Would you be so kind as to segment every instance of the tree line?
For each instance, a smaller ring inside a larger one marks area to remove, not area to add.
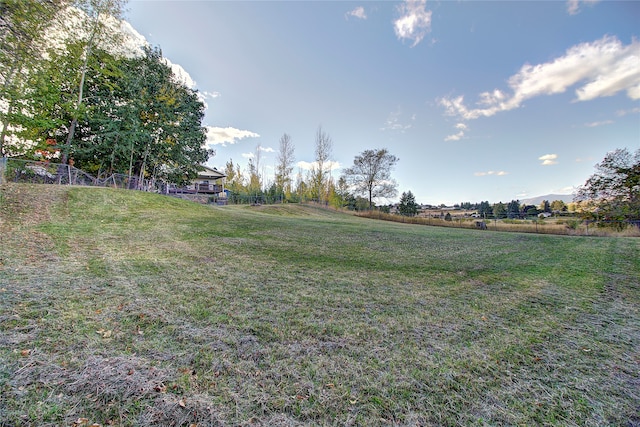
[[[304,173],[300,170],[294,174],[295,158],[295,148],[292,137],[285,132],[280,139],[273,179],[267,177],[262,168],[262,148],[259,144],[249,160],[245,169],[231,159],[225,164],[226,186],[233,199],[246,200],[283,201],[289,202],[312,201],[338,208],[344,208],[360,210],[373,209],[377,198],[392,198],[397,194],[397,184],[391,176],[391,171],[399,160],[385,148],[365,150],[354,158],[352,166],[345,168],[339,176],[334,176],[332,155],[333,139],[320,125],[315,133],[315,159],[309,170]]]
[[[0,97],[4,108],[0,108],[0,155],[68,163],[98,176],[119,173],[183,184],[195,177],[199,168],[213,153],[204,146],[206,135],[202,122],[205,108],[197,93],[177,79],[158,48],[145,47],[141,54],[134,55],[123,50],[123,34],[118,28],[125,1],[118,0],[0,0]]]
[[[146,47],[138,55],[126,51],[122,32],[118,29],[126,0],[0,0],[0,156],[19,157],[67,163],[99,176],[120,173],[178,184],[189,182],[214,152],[205,147],[206,131],[202,124],[205,107],[197,92],[178,80],[158,48]],[[274,178],[269,183],[264,173],[259,146],[245,170],[231,160],[226,164],[227,186],[234,195],[294,201],[311,200],[324,204],[361,210],[375,208],[375,199],[397,196],[397,184],[390,174],[399,159],[384,148],[366,150],[354,157],[353,164],[334,177],[331,137],[319,126],[315,136],[315,159],[309,172],[293,174],[295,151],[291,136],[285,133],[281,138]],[[608,154],[577,193],[575,201],[585,216],[616,220],[640,219],[640,150],[618,149]],[[484,201],[474,205],[481,216],[514,217],[565,209],[555,201],[541,207],[520,205],[518,200],[490,205]],[[399,207],[402,214],[414,215],[418,206],[411,191],[401,194]],[[467,201],[459,206],[472,206]]]

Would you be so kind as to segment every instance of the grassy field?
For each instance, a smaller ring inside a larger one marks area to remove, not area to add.
[[[491,425],[640,426],[640,239],[555,236],[417,226],[360,218],[297,205],[222,207],[203,206],[157,195],[121,190],[17,185],[0,186],[0,426],[64,426],[355,425],[486,426]]]

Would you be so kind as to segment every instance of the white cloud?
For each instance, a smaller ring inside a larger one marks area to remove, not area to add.
[[[546,154],[544,155],[539,157],[538,159],[542,161],[541,165],[545,166],[554,165],[558,163],[557,158],[558,158],[557,154]]]
[[[412,126],[412,122],[414,122],[416,118],[415,114],[412,115],[409,123],[401,123],[401,117],[403,114],[402,110],[399,106],[396,111],[390,113],[383,127],[379,129],[384,131],[389,130],[397,130],[403,132],[411,128]]]
[[[610,124],[615,123],[611,120],[607,120],[603,121],[598,121],[587,123],[585,123],[585,126],[588,127],[596,127]]]
[[[511,110],[520,107],[523,102],[533,97],[563,93],[570,87],[581,82],[585,83],[576,89],[576,101],[588,101],[599,97],[612,96],[619,92],[626,91],[628,97],[634,100],[640,99],[640,41],[634,40],[625,47],[616,37],[606,36],[591,43],[583,43],[572,47],[566,51],[565,55],[550,62],[533,66],[528,64],[524,65],[518,73],[509,78],[508,84],[512,92],[510,95],[498,89],[480,94],[479,108],[468,108],[464,103],[464,97],[444,98],[439,101],[448,115],[459,116],[465,119],[476,119],[480,117],[489,117],[499,112]]]
[[[640,113],[640,107],[636,107],[628,110],[618,110],[616,113],[616,115],[620,116],[620,117],[630,114]]]
[[[577,189],[575,186],[566,186],[558,189],[554,189],[550,192],[553,194],[570,195],[575,193]]]
[[[313,169],[313,168],[317,168],[317,162],[315,162],[297,161],[296,166],[300,169],[301,169],[309,171]],[[334,170],[339,169],[342,167],[340,163],[335,161],[327,161],[329,162],[325,162],[325,166],[326,170]]]
[[[575,14],[579,13],[580,5],[580,3],[592,5],[598,2],[600,0],[568,0],[566,3],[567,8],[567,12],[571,15],[575,15]]]
[[[455,134],[446,136],[444,140],[447,141],[457,141],[463,138],[468,127],[466,124],[462,123],[456,123],[455,128],[459,130],[459,132]]]
[[[508,172],[504,171],[489,171],[485,172],[477,172],[473,174],[476,176],[504,176],[508,175]]]
[[[179,83],[184,84],[187,88],[195,89],[196,83],[185,69],[181,65],[173,63],[167,57],[162,57],[165,62],[171,69],[174,75],[174,80]]]
[[[143,53],[143,48],[149,45],[149,44],[145,37],[140,34],[137,30],[131,26],[131,24],[124,20],[120,22],[120,30],[124,35],[124,40],[122,44],[122,50],[126,56],[141,56]]]
[[[219,97],[222,95],[218,92],[214,92],[202,91],[203,92],[199,92],[202,96],[203,98],[208,99],[214,99]]]
[[[364,7],[360,6],[346,13],[346,18],[353,17],[360,19],[366,20],[367,16]]]
[[[241,155],[243,158],[250,159],[255,157],[255,153],[254,152],[251,152],[247,153],[242,153]]]
[[[417,45],[431,29],[431,20],[432,12],[425,9],[426,5],[426,0],[404,0],[406,1],[397,8],[401,16],[394,23],[394,28],[396,36],[401,40],[408,39],[413,41],[412,47]]]
[[[463,138],[464,136],[464,131],[461,131],[455,134],[446,136],[444,140],[447,141],[457,141]]]
[[[261,135],[250,131],[228,127],[224,128],[207,126],[207,138],[206,145],[219,145],[226,146],[226,144],[235,144],[240,140],[248,137],[253,138],[259,137]]]
[[[258,146],[257,148],[259,151],[273,153],[271,152],[275,152],[275,150],[273,148],[269,147]]]

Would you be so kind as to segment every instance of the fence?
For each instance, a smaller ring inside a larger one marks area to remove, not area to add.
[[[137,177],[121,174],[113,174],[102,177],[95,177],[81,170],[69,165],[39,161],[32,161],[9,158],[0,158],[0,183],[10,182],[25,183],[52,184],[108,187],[159,192],[163,192],[167,189],[165,184],[154,180],[141,180]]]
[[[615,235],[619,236],[640,237],[640,220],[621,220],[617,221],[609,220],[601,220],[597,221],[589,220],[583,220],[577,217],[565,218],[554,220],[516,220],[502,219],[480,220],[473,218],[452,217],[450,221],[439,217],[411,217],[394,214],[390,214],[379,211],[362,211],[355,214],[362,217],[412,224],[445,227],[475,229],[497,231],[545,234],[574,235],[605,236]]]

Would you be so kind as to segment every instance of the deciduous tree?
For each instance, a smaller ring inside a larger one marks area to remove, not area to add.
[[[61,0],[42,1],[38,0],[1,0],[0,5],[0,99],[5,105],[0,111],[0,157],[9,154],[22,154],[23,149],[14,146],[14,142],[20,140],[25,141],[20,133],[24,128],[23,124],[26,116],[24,109],[24,100],[29,95],[34,73],[42,64],[44,51],[46,30],[55,22],[58,15],[68,2]]]
[[[331,168],[330,160],[332,153],[333,142],[330,136],[319,126],[316,133],[315,146],[315,163],[311,170],[310,179],[311,188],[314,193],[313,196],[317,197],[319,203],[323,203],[326,197]]]
[[[589,200],[597,203],[601,215],[605,215],[614,219],[640,219],[640,148],[634,153],[625,148],[613,151],[607,154],[603,160],[595,166],[597,172],[587,179],[584,185],[580,187],[575,198],[576,201],[582,201]]]
[[[289,197],[292,189],[292,179],[291,175],[293,170],[293,163],[295,160],[294,150],[295,150],[291,137],[286,133],[284,133],[279,142],[279,149],[277,159],[275,179],[276,189],[282,193]]]
[[[373,199],[379,197],[394,197],[397,193],[397,184],[391,177],[391,171],[399,159],[384,149],[374,150],[367,150],[356,156],[351,167],[348,168],[342,173],[346,180],[353,188],[355,193],[368,196],[369,208],[373,207]]]

